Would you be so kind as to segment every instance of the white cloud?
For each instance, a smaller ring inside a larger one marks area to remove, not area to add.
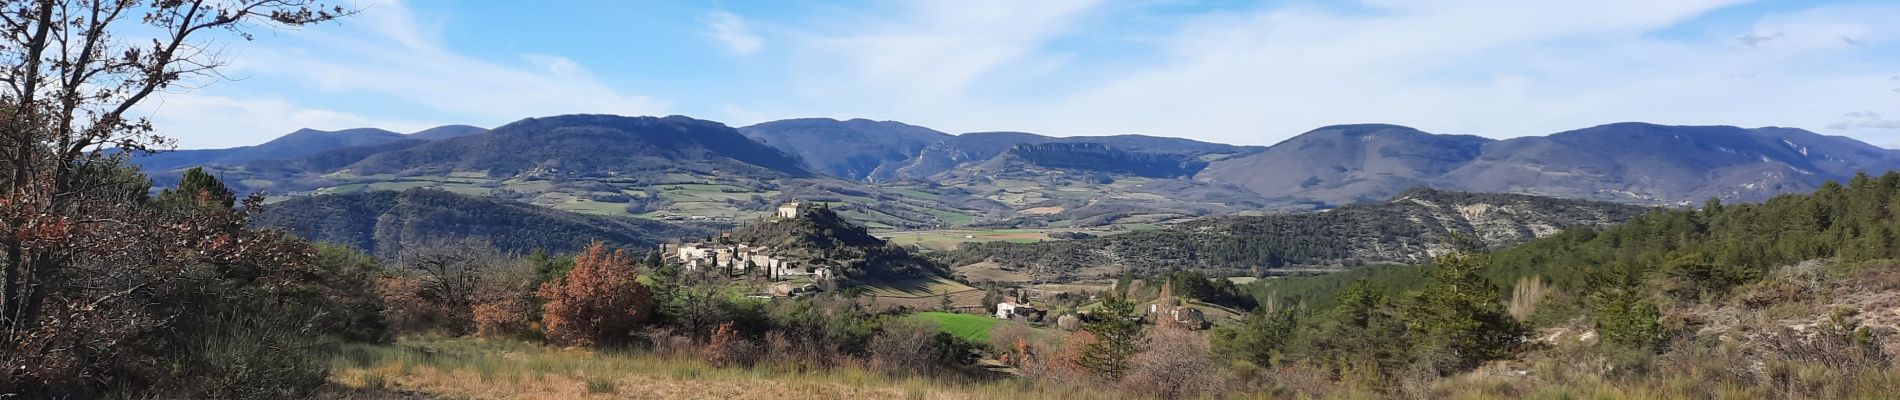
[[[236,98],[202,94],[181,94],[164,96],[141,105],[141,113],[152,117],[159,134],[179,140],[178,148],[222,148],[257,144],[303,128],[334,130],[364,127],[373,127],[406,133],[438,125],[430,122],[375,119],[338,111],[302,107],[275,96],[248,98]]]
[[[665,114],[671,105],[647,96],[623,93],[594,78],[591,72],[574,60],[555,55],[521,54],[520,66],[476,58],[451,49],[441,38],[441,26],[436,22],[419,20],[402,1],[382,0],[342,26],[318,26],[258,40],[263,45],[247,49],[234,60],[231,73],[267,77],[294,85],[288,90],[322,96],[373,98],[443,119],[442,123],[496,125],[526,117],[574,113],[608,113],[628,115]]]
[[[1828,129],[1843,130],[1867,129],[1886,130],[1900,130],[1900,120],[1885,119],[1877,113],[1866,111],[1854,112],[1843,115],[1846,119],[1829,125]]]
[[[804,56],[801,67],[806,95],[875,103],[933,104],[947,96],[959,95],[974,82],[1004,66],[1037,56],[1034,51],[1077,19],[1078,15],[1096,4],[1098,0],[1059,0],[1037,1],[983,0],[954,2],[932,1],[900,2],[903,15],[870,17],[833,24],[858,28],[846,32],[803,37]]]
[[[711,31],[707,34],[716,40],[728,46],[735,52],[742,55],[751,54],[757,52],[763,48],[764,40],[750,30],[744,18],[726,11],[714,11],[701,20],[706,23]]]
[[[1900,20],[1900,6],[1828,6],[1758,18],[1754,26],[1703,25],[1665,36],[1653,34],[1743,0],[1540,2],[1489,0],[1426,2],[1374,0],[1351,12],[1303,3],[1250,11],[1206,13],[1181,18],[1150,42],[1153,60],[1117,60],[1065,59],[1047,46],[1065,35],[1104,35],[1086,22],[1088,3],[1025,2],[947,10],[913,11],[867,29],[809,39],[807,74],[801,77],[806,114],[897,119],[950,131],[1013,129],[1062,135],[1149,133],[1235,143],[1270,144],[1319,125],[1389,121],[1441,133],[1468,133],[1499,137],[1543,134],[1618,121],[1824,128],[1845,112],[1893,102],[1891,86],[1883,83],[1900,65],[1859,62],[1856,53],[1891,49],[1900,27],[1882,21]],[[974,90],[1006,82],[1061,82],[1038,98],[1026,99]],[[1741,49],[1736,37],[1774,37]],[[1053,59],[1055,73],[1026,70]],[[1145,54],[1129,48],[1115,54]]]

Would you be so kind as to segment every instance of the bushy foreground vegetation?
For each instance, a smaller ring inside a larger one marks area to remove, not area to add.
[[[1712,201],[1698,210],[1661,211],[1603,230],[1576,230],[1482,256],[1421,267],[1387,266],[1329,276],[1258,281],[1251,288],[1280,310],[1254,314],[1243,327],[1222,334],[1256,365],[1287,369],[1311,368],[1334,380],[1388,392],[1437,396],[1460,392],[1459,384],[1496,385],[1479,393],[1508,397],[1552,394],[1588,397],[1691,397],[1703,392],[1742,397],[1866,397],[1900,390],[1893,365],[1896,319],[1882,312],[1896,301],[1894,261],[1900,249],[1894,230],[1900,223],[1900,172],[1876,177],[1861,175],[1844,184],[1828,183],[1813,194],[1780,196],[1761,204],[1725,205]]]
[[[320,358],[312,356],[333,339],[376,332],[374,305],[361,296],[368,272],[326,263],[304,242],[281,233],[248,229],[248,214],[262,198],[242,200],[203,172],[187,174],[178,187],[151,198],[149,179],[123,166],[124,154],[166,145],[136,106],[153,94],[196,85],[220,64],[217,51],[203,46],[204,35],[268,26],[294,26],[331,20],[350,11],[313,2],[264,0],[139,2],[34,0],[0,3],[7,22],[0,30],[0,61],[6,71],[0,96],[0,216],[0,350],[0,398],[92,398],[111,393],[127,397],[259,398],[301,396],[326,381]]]

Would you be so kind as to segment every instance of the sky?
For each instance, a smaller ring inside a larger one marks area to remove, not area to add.
[[[253,39],[208,38],[227,63],[223,79],[164,94],[142,110],[182,148],[220,148],[260,143],[300,128],[336,129],[371,127],[407,132],[450,123],[494,127],[522,118],[563,114],[683,115],[742,126],[784,118],[818,117],[893,120],[953,133],[1009,130],[1064,136],[1138,133],[1244,145],[1269,145],[1323,125],[1390,122],[1436,133],[1509,137],[1547,134],[1614,122],[1795,127],[1896,148],[1900,142],[1900,1],[1599,0],[1595,1],[1447,0],[1277,1],[1164,0],[910,1],[613,1],[353,0],[358,16],[314,27],[257,29]]]

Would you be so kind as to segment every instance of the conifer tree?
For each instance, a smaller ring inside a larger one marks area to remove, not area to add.
[[[223,208],[228,209],[233,207],[236,199],[235,193],[216,177],[206,172],[200,167],[193,167],[184,173],[178,186],[174,188],[162,190],[157,199],[158,204],[167,207],[198,207],[202,206]]]
[[[1118,380],[1131,369],[1130,360],[1139,350],[1142,326],[1134,314],[1136,306],[1125,294],[1110,294],[1096,311],[1097,315],[1095,320],[1085,325],[1084,329],[1093,334],[1097,341],[1086,346],[1077,363],[1097,376],[1111,381]]]

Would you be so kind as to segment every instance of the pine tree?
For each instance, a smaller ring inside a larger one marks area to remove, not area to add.
[[[157,203],[168,208],[203,207],[217,207],[227,209],[234,207],[236,194],[217,178],[207,173],[200,167],[193,167],[184,173],[178,186],[174,188],[161,191],[157,199]]]
[[[1498,286],[1479,274],[1487,262],[1462,252],[1439,257],[1429,274],[1432,281],[1428,287],[1418,293],[1406,316],[1408,323],[1423,335],[1421,345],[1427,357],[1438,357],[1440,372],[1467,370],[1487,361],[1510,357],[1510,349],[1521,341],[1525,331],[1518,321],[1510,316],[1502,303],[1502,293]]]
[[[1095,312],[1099,314],[1095,320],[1085,325],[1084,329],[1090,332],[1098,341],[1087,346],[1077,363],[1097,376],[1109,380],[1118,380],[1131,369],[1130,359],[1138,352],[1142,326],[1135,316],[1136,305],[1124,294],[1110,294]]]

